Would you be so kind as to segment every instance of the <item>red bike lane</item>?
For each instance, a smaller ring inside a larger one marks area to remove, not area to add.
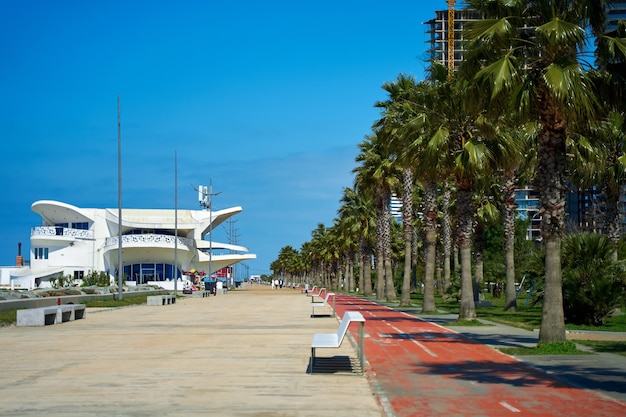
[[[602,396],[594,392],[570,386],[541,371],[519,361],[488,346],[477,343],[451,330],[361,298],[337,293],[336,304],[337,314],[341,317],[345,311],[360,311],[366,319],[364,349],[366,361],[366,372],[382,406],[389,416],[502,416],[511,415],[546,416],[626,416],[626,403]],[[357,339],[356,328],[351,326],[350,330],[353,337]]]

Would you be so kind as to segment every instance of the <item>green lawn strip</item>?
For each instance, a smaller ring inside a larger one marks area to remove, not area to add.
[[[111,308],[145,304],[147,299],[146,295],[131,296],[129,295],[123,295],[122,300],[112,299],[107,299],[91,300],[84,303],[87,308]]]
[[[147,295],[132,296],[128,295],[124,295],[122,300],[108,299],[92,300],[84,303],[87,308],[112,308],[146,304]],[[0,311],[0,326],[14,325],[17,320],[17,308],[12,310],[4,311]]]
[[[489,324],[485,324],[478,320],[458,320],[453,322],[447,323],[442,323],[443,326],[460,326],[473,327],[488,326],[492,326]]]
[[[534,355],[585,355],[593,353],[578,350],[575,343],[571,341],[568,341],[560,343],[541,344],[533,348],[499,348],[500,351],[507,354],[515,356]]]
[[[16,323],[17,310],[9,310],[7,311],[0,311],[0,326],[6,326],[11,325]]]
[[[504,297],[496,298],[487,293],[485,296],[485,301],[490,302],[493,306],[476,306],[476,313],[478,318],[510,326],[521,328],[527,330],[539,329],[541,325],[542,309],[540,305],[530,305],[525,303],[525,297],[518,298],[517,303],[518,308],[516,312],[508,311],[504,311]],[[583,330],[613,332],[626,332],[626,314],[623,313],[618,315],[607,317],[605,324],[601,326],[587,326],[570,324],[566,324],[566,330]],[[435,300],[435,304],[440,313],[428,313],[429,315],[434,314],[459,314],[459,304],[456,300],[448,301],[444,301],[441,296],[436,295]],[[423,298],[422,294],[412,294],[412,304],[421,305]]]
[[[600,352],[618,354],[626,357],[626,342],[622,341],[606,341],[584,340],[576,340],[576,343],[593,348],[594,352]]]
[[[582,325],[566,324],[566,330],[579,330],[596,331],[619,332],[626,332],[626,316],[623,312],[622,314],[607,317],[605,323],[601,326],[588,326]]]

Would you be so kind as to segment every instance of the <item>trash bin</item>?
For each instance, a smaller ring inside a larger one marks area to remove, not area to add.
[[[210,281],[206,280],[208,281],[204,281],[205,286],[205,290],[206,290],[213,294],[216,294],[216,282],[214,281]]]

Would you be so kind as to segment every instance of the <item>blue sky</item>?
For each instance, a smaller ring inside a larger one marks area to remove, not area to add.
[[[121,96],[123,206],[127,208],[174,208],[174,154],[178,155],[178,208],[199,209],[193,185],[213,183],[215,209],[242,206],[244,211],[233,218],[238,241],[258,257],[246,263],[251,274],[266,273],[284,245],[299,249],[319,223],[332,226],[344,187],[352,185],[357,147],[380,114],[372,105],[385,97],[381,85],[403,73],[422,79],[425,67],[425,21],[434,17],[434,10],[447,8],[445,0],[279,1],[225,0],[187,1],[19,1],[3,1],[0,7],[1,92],[0,113],[2,143],[0,225],[0,266],[14,265],[18,241],[28,259],[30,229],[41,221],[29,208],[34,201],[49,198],[81,207],[117,208],[117,96]],[[225,227],[215,230],[214,241],[227,241]]]

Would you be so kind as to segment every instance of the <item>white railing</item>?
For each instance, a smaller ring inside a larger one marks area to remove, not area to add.
[[[131,235],[122,235],[122,246],[131,245],[136,245],[134,244],[149,246],[174,246],[176,237],[171,235],[151,234],[131,234]],[[178,237],[178,244],[185,246],[189,249],[193,247],[193,240],[188,238]],[[106,239],[105,247],[114,246],[118,246],[118,236],[113,236]]]
[[[89,230],[68,228],[51,226],[40,226],[31,228],[31,236],[58,236],[79,238],[86,239],[93,239],[93,231]]]

